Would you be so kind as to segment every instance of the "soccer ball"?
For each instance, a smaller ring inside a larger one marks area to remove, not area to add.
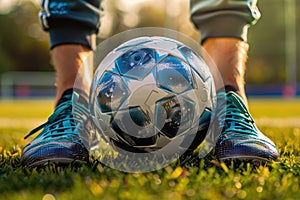
[[[114,146],[130,152],[152,152],[172,144],[172,141],[181,140],[175,144],[188,149],[194,149],[203,141],[207,133],[211,118],[211,114],[214,104],[213,100],[215,93],[213,81],[208,67],[202,57],[185,45],[175,40],[164,37],[156,37],[140,37],[124,43],[106,55],[96,70],[92,84],[90,97],[91,113],[94,122],[98,128],[102,138],[108,143]]]

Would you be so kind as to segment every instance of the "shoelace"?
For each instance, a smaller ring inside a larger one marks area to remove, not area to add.
[[[31,131],[23,138],[26,139],[37,132],[43,128],[45,129],[37,136],[37,138],[50,139],[56,137],[61,137],[72,138],[72,136],[78,136],[78,131],[83,131],[84,127],[83,119],[85,120],[88,112],[86,107],[80,103],[77,103],[72,113],[73,104],[72,106],[72,100],[66,100],[58,105],[55,110],[53,114],[49,117],[47,121]],[[78,142],[77,140],[71,141]]]
[[[223,93],[218,94],[218,98],[225,98],[224,102],[227,104],[222,106],[221,107],[217,114],[219,122],[219,126],[222,130],[220,136],[225,135],[223,136],[227,135],[223,139],[223,141],[233,139],[238,139],[238,138],[247,136],[248,137],[257,137],[257,131],[258,131],[254,123],[253,119],[247,110],[245,106],[241,100],[234,94],[229,92],[225,94]],[[233,134],[228,134],[230,133],[235,133]]]

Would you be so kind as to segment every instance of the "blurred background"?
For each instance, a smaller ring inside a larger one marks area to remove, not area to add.
[[[300,95],[300,70],[298,66],[300,62],[300,42],[298,38],[300,29],[300,0],[260,0],[259,5],[262,15],[261,20],[249,30],[249,38],[250,48],[247,73],[246,74],[248,96],[282,96],[291,98]],[[55,93],[55,79],[49,56],[49,41],[48,34],[42,31],[39,25],[38,14],[40,7],[38,0],[0,0],[0,98],[9,98],[53,97]],[[199,43],[199,34],[189,20],[189,0],[103,0],[102,5],[104,9],[101,21],[101,25],[98,42],[120,32],[137,27],[164,27],[181,32],[191,37]]]

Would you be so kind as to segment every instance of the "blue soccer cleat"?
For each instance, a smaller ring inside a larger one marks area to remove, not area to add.
[[[218,93],[218,97],[222,102],[222,98],[224,103],[222,108],[218,110],[217,116],[218,120],[220,134],[217,140],[214,153],[218,160],[222,161],[229,160],[259,160],[263,161],[270,160],[277,160],[279,156],[277,149],[274,143],[267,137],[256,127],[255,123],[243,101],[241,97],[234,92],[231,91],[227,92],[222,92]]]
[[[78,95],[76,92],[70,89],[63,94],[61,99],[54,111],[54,113],[49,117],[47,122],[32,130],[25,138],[25,139],[43,128],[43,130],[28,144],[24,147],[21,158],[21,163],[23,166],[32,167],[44,165],[48,163],[67,164],[75,162],[78,163],[87,163],[89,159],[88,144],[88,138],[78,133],[88,133],[90,125],[87,122],[88,116],[88,112],[86,100]],[[75,110],[74,108],[75,102],[76,103]]]

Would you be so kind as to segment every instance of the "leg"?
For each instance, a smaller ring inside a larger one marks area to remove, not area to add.
[[[75,162],[84,163],[88,162],[89,158],[89,144],[92,131],[91,126],[87,119],[89,115],[88,103],[86,96],[89,90],[89,85],[92,74],[92,70],[83,65],[95,42],[95,35],[98,31],[99,27],[99,9],[100,1],[90,0],[77,1],[73,3],[60,1],[60,2],[50,0],[41,2],[44,9],[40,14],[41,20],[44,30],[49,31],[50,39],[50,44],[52,61],[56,72],[56,79],[57,93],[55,103],[56,107],[53,113],[48,119],[48,121],[31,131],[25,138],[25,139],[42,129],[42,131],[28,144],[24,148],[22,153],[21,162],[23,166],[33,167],[46,164],[50,162],[61,164],[67,164]],[[63,12],[57,12],[58,9]]]
[[[246,64],[248,48],[248,44],[236,38],[212,38],[205,41],[203,45],[204,49],[207,51],[210,56],[214,61],[222,77],[224,85],[229,85],[235,87],[237,91],[236,92],[242,97],[245,102],[247,102],[244,86],[245,86],[245,82],[244,77],[246,68]],[[219,87],[221,86],[216,86]],[[219,89],[221,88],[216,88]]]
[[[217,95],[219,99],[225,99],[224,103],[217,106],[216,112],[216,118],[218,127],[214,130],[219,137],[216,141],[214,153],[219,160],[236,159],[266,160],[278,158],[278,152],[274,143],[262,133],[257,128],[247,108],[247,100],[244,87],[245,85],[244,77],[245,73],[248,47],[247,40],[247,29],[259,19],[260,14],[256,6],[256,1],[242,0],[230,0],[214,2],[207,0],[191,0],[191,18],[195,25],[201,31],[201,42],[208,53],[214,61],[222,77],[225,88],[225,93],[221,91]],[[215,80],[217,89],[223,88]]]
[[[60,45],[53,48],[51,55],[53,64],[56,71],[56,85],[57,89],[56,102],[56,106],[62,95],[66,90],[74,87],[76,76],[78,81],[82,81],[79,85],[83,87],[77,89],[86,90],[85,88],[88,88],[87,78],[84,76],[90,76],[90,74],[84,75],[79,74],[81,66],[83,68],[83,63],[91,51],[89,48],[80,44],[68,44],[64,45]]]

